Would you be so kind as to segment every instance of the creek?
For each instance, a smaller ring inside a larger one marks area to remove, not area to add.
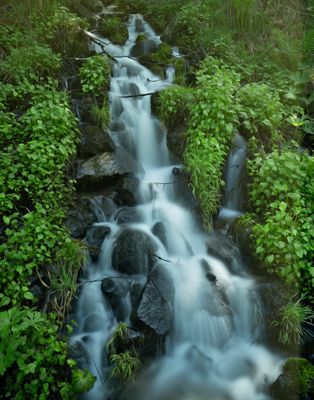
[[[131,56],[139,35],[145,35],[150,42],[160,43],[160,39],[140,15],[131,15],[128,25],[129,38],[124,46],[117,46],[95,35],[96,39],[106,44],[105,49],[116,61],[113,65],[109,96],[111,112],[111,136],[117,148],[122,148],[138,165],[135,175],[140,182],[137,192],[138,203],[132,207],[122,206],[108,219],[97,202],[93,203],[99,221],[93,226],[94,232],[100,232],[102,250],[99,256],[91,257],[87,270],[80,283],[80,290],[75,313],[77,326],[70,340],[85,351],[87,368],[98,378],[93,388],[83,398],[87,400],[110,400],[114,392],[109,377],[111,369],[106,352],[106,344],[120,321],[126,322],[136,330],[141,323],[164,340],[160,354],[146,361],[145,367],[138,380],[123,397],[134,400],[206,400],[267,400],[267,387],[276,380],[280,372],[280,358],[260,342],[262,318],[256,283],[248,274],[237,249],[226,247],[227,258],[225,262],[208,252],[209,244],[219,253],[219,248],[225,246],[227,239],[222,233],[209,235],[202,230],[187,199],[189,190],[181,178],[182,167],[168,151],[166,143],[166,130],[151,111],[151,94],[171,85],[175,71],[169,66],[165,79],[161,80]],[[235,148],[230,154],[226,174],[226,195],[220,217],[229,222],[242,211],[241,197],[238,184],[245,159],[245,142],[237,136]],[[94,49],[101,54],[103,47],[94,43]],[[172,53],[180,56],[175,48]]]

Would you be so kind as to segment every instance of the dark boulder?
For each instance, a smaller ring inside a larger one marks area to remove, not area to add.
[[[113,268],[120,272],[132,275],[135,274],[146,274],[153,263],[153,259],[151,254],[157,250],[157,247],[149,235],[142,231],[130,229],[125,229],[117,238],[113,248],[112,261]]]
[[[89,249],[90,254],[93,261],[97,261],[100,253],[102,244],[108,234],[110,233],[111,229],[107,226],[94,226],[89,228],[87,232],[86,239]]]
[[[277,400],[298,400],[300,399],[309,400],[314,398],[314,366],[312,365],[306,360],[302,358],[290,358],[285,362],[282,373],[274,383],[270,386],[269,391],[272,397]]]
[[[142,298],[137,311],[137,316],[139,320],[152,329],[159,335],[164,335],[170,332],[172,326],[173,318],[174,285],[171,275],[167,269],[161,265],[156,265],[149,274],[148,280],[143,293]]]
[[[181,124],[182,125],[178,124],[173,127],[170,127],[167,132],[167,145],[170,151],[181,160],[183,160],[182,159],[186,144],[186,126]]]
[[[111,305],[113,313],[118,321],[123,321],[127,318],[128,314],[128,307],[126,299],[127,294],[129,293],[130,285],[126,280],[118,278],[105,278],[102,282],[101,289],[105,297]]]
[[[213,232],[209,237],[206,244],[207,248],[207,253],[212,256],[219,259],[225,263],[228,267],[231,272],[235,273],[239,273],[239,267],[241,262],[241,258],[240,253],[238,249],[232,241],[226,236],[221,233]]]
[[[128,223],[136,223],[143,222],[143,216],[140,211],[136,208],[129,207],[125,206],[118,210],[114,218],[117,223],[119,224]]]
[[[108,131],[97,126],[83,125],[81,128],[81,142],[78,147],[78,156],[84,159],[92,157],[101,153],[114,151],[115,146],[112,140]]]
[[[154,51],[158,48],[157,42],[151,39],[145,39],[147,40],[142,40],[136,43],[131,50],[131,56],[134,57],[140,57]]]
[[[82,342],[78,340],[69,345],[69,356],[75,360],[77,364],[78,368],[83,369],[81,370],[88,369],[91,364],[90,358],[88,353],[85,347],[82,343]]]
[[[152,229],[152,233],[157,237],[159,238],[159,239],[165,247],[166,249],[167,247],[167,237],[165,224],[163,221],[159,221],[154,225]]]
[[[72,238],[79,238],[83,239],[85,237],[88,227],[92,225],[96,221],[91,204],[89,199],[78,196],[73,203],[67,214],[65,221],[65,226],[70,230]]]
[[[143,199],[139,189],[140,189],[140,180],[132,175],[128,175],[122,178],[118,183],[117,194],[115,200],[116,204],[120,206],[126,205],[129,206],[133,206],[137,204],[142,203]]]

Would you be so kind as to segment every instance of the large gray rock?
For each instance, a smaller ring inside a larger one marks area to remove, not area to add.
[[[115,150],[115,146],[112,140],[108,131],[101,128],[97,126],[92,126],[88,125],[81,127],[81,142],[78,148],[78,153],[81,158],[89,158],[104,152],[111,152]]]
[[[156,265],[149,274],[148,280],[140,303],[137,312],[137,316],[143,323],[151,328],[159,335],[165,335],[171,330],[173,319],[173,311],[174,287],[172,277],[165,267],[160,265]]]
[[[153,263],[153,259],[151,254],[155,252],[158,249],[152,239],[144,231],[129,229],[125,229],[118,237],[114,245],[112,257],[112,267],[120,272],[132,275],[135,274],[146,274]]]
[[[79,184],[84,187],[94,186],[100,183],[112,180],[112,179],[121,177],[126,174],[142,171],[142,167],[120,147],[113,153],[106,152],[99,155],[95,156],[79,165],[76,178],[77,178]]]

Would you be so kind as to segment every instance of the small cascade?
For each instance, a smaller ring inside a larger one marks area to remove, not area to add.
[[[120,321],[132,325],[135,319],[164,339],[165,353],[142,372],[137,385],[129,389],[125,399],[140,400],[204,400],[210,398],[216,400],[267,400],[266,387],[279,375],[279,357],[270,353],[267,348],[257,342],[259,327],[257,316],[250,299],[255,290],[255,282],[242,271],[238,273],[227,264],[207,252],[207,236],[198,225],[190,210],[180,205],[180,199],[173,184],[176,177],[174,172],[182,167],[174,163],[166,145],[166,132],[151,111],[151,94],[168,86],[174,77],[174,70],[169,70],[166,80],[162,80],[129,56],[139,34],[143,35],[159,44],[160,39],[140,15],[132,15],[128,24],[129,38],[124,46],[106,45],[106,50],[115,58],[109,96],[112,120],[110,126],[111,136],[117,148],[121,148],[142,166],[134,175],[140,180],[139,190],[141,202],[132,207],[121,207],[110,217],[101,212],[101,203],[92,202],[98,221],[88,232],[88,244],[101,243],[101,253],[92,253],[85,276],[81,280],[76,312],[77,326],[70,342],[81,350],[81,365],[87,366],[98,379],[91,391],[84,395],[84,400],[110,400],[113,389],[110,385],[110,369],[106,344]],[[245,154],[245,142],[237,136],[234,152],[229,155],[225,207],[237,211],[241,209],[236,187],[241,176]],[[93,49],[101,51],[101,46],[96,44]],[[98,37],[98,40],[108,43],[107,39]]]
[[[243,137],[238,134],[236,134],[234,138],[231,150],[228,156],[225,174],[225,180],[226,184],[225,189],[223,202],[223,206],[219,213],[218,220],[219,226],[223,226],[228,227],[233,220],[242,214],[243,206],[243,181],[245,174],[245,168],[246,150],[247,144]]]

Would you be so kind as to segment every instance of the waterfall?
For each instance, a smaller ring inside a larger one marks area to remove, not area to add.
[[[122,217],[125,207],[107,219],[96,203],[98,220],[94,228],[106,227],[108,232],[102,246],[102,252],[97,259],[91,260],[81,284],[76,313],[77,326],[71,338],[71,342],[83,347],[85,356],[83,362],[97,378],[94,388],[83,397],[87,400],[108,400],[112,389],[108,383],[109,368],[106,352],[106,343],[120,320],[131,323],[132,300],[130,285],[135,283],[144,288],[148,275],[159,274],[170,277],[171,283],[165,295],[165,301],[173,316],[165,345],[165,353],[145,370],[127,398],[134,400],[190,400],[194,399],[233,400],[263,400],[269,397],[265,394],[266,386],[276,379],[279,373],[279,357],[257,342],[260,332],[259,321],[253,301],[255,288],[255,281],[242,271],[239,276],[220,260],[208,255],[206,246],[207,236],[198,225],[189,209],[182,207],[173,183],[176,177],[173,171],[181,167],[173,159],[167,148],[165,130],[151,111],[151,95],[145,95],[159,91],[171,84],[174,73],[170,66],[166,80],[161,80],[138,62],[129,56],[139,34],[144,34],[158,45],[161,41],[140,15],[132,15],[128,24],[129,38],[124,46],[106,45],[106,51],[116,58],[109,94],[112,122],[111,134],[116,146],[122,148],[142,165],[142,170],[136,174],[140,181],[141,202],[133,207],[131,217],[125,221]],[[227,182],[225,207],[238,211],[238,201],[234,193],[234,185],[239,176],[231,170]],[[240,145],[229,161],[233,167],[243,159],[243,144],[239,138]],[[138,250],[137,246],[144,250],[139,265],[127,256]],[[120,297],[105,297],[104,292],[109,293],[116,284],[119,288]],[[162,331],[164,326],[155,326],[152,320],[151,328]],[[94,45],[95,50],[101,52],[101,46]],[[173,54],[179,56],[177,49],[173,49]],[[129,241],[131,236],[134,240],[132,246]],[[121,242],[125,247],[120,253]],[[158,228],[162,228],[162,234],[158,233]]]

